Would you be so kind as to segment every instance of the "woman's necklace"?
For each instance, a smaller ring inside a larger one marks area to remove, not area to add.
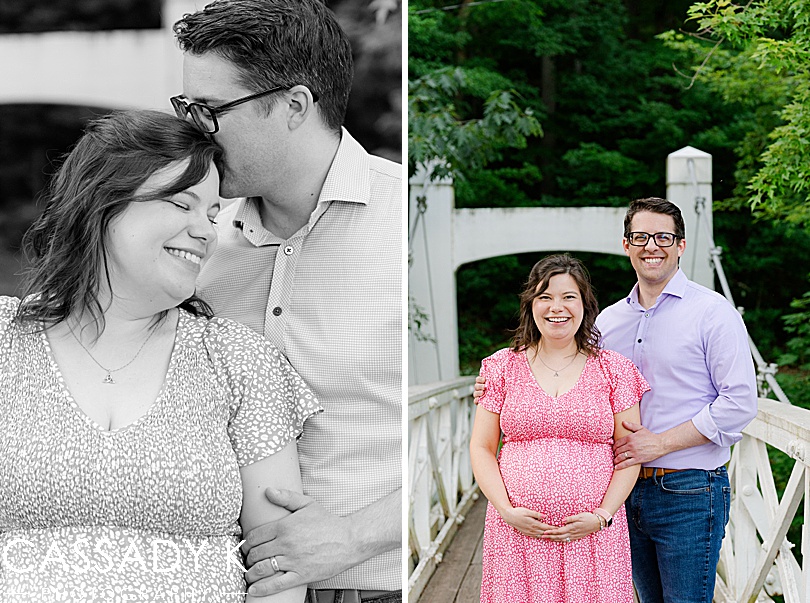
[[[96,364],[107,373],[105,378],[102,382],[106,384],[114,384],[116,383],[112,377],[112,373],[120,371],[132,364],[138,357],[145,346],[157,329],[153,329],[141,345],[133,358],[123,366],[115,369],[109,369],[100,364],[85,345],[81,341],[77,335],[73,332],[72,328],[68,327],[70,332],[79,344],[93,361]]]
[[[539,351],[537,351],[536,356],[544,366],[548,369],[553,372],[553,377],[559,377],[559,372],[563,371],[573,364],[576,359],[578,355],[578,352],[574,354],[572,360],[567,364],[563,367],[559,369],[554,369],[545,363],[540,355]]]

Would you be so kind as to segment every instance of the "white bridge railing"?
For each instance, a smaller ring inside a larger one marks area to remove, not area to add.
[[[718,603],[747,603],[772,601],[771,596],[781,595],[786,603],[807,603],[810,592],[810,411],[769,399],[759,398],[759,415],[744,431],[744,439],[734,447],[729,468],[732,488],[732,502],[730,519],[722,549],[714,600]],[[416,601],[441,559],[469,507],[479,494],[470,469],[468,444],[474,415],[472,396],[474,377],[462,377],[451,381],[411,387],[409,393],[409,537],[410,555],[409,600]],[[771,446],[794,459],[792,472],[780,500],[774,480],[766,446]],[[804,506],[801,538],[802,566],[791,551],[797,543],[787,541],[787,532],[803,500]]]
[[[810,437],[810,411],[760,397],[758,417],[744,430],[744,438],[734,448],[730,465],[732,503],[729,525],[721,553],[715,599],[718,603],[751,603],[755,601],[771,601],[771,596],[783,595],[785,603],[806,603],[810,588]],[[772,446],[795,460],[789,480],[780,501],[774,482],[766,445]],[[802,567],[790,550],[796,545],[785,538],[802,500],[805,503],[801,537]]]
[[[448,381],[409,387],[409,440],[408,444],[409,466],[409,569],[408,600],[415,602],[424,588],[472,503],[478,498],[478,489],[474,482],[469,458],[469,442],[475,410],[472,396],[474,377],[467,376]]]

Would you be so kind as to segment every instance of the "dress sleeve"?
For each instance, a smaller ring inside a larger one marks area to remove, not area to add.
[[[20,300],[16,297],[0,296],[0,341],[4,337],[14,319],[20,304]]]
[[[506,386],[505,381],[506,367],[511,350],[507,349],[502,349],[491,356],[483,359],[479,375],[486,379],[485,389],[483,395],[477,399],[477,403],[485,409],[496,414],[500,414],[504,401],[506,393]]]
[[[610,399],[614,414],[627,410],[640,401],[644,393],[650,390],[649,385],[632,361],[617,352],[603,349],[600,353],[600,362],[610,383],[611,395]]]
[[[243,325],[224,319],[212,319],[212,325],[216,333],[213,353],[218,357],[215,363],[227,381],[232,394],[228,433],[240,467],[254,463],[279,451],[302,435],[304,422],[312,415],[324,411],[313,393],[284,356],[270,342]]]

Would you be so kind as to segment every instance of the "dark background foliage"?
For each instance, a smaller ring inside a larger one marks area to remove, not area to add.
[[[449,66],[466,74],[466,85],[433,111],[445,111],[460,124],[483,118],[486,99],[494,90],[511,90],[519,107],[538,118],[543,136],[528,136],[525,146],[499,144],[494,157],[482,162],[458,161],[455,167],[456,207],[569,206],[624,206],[635,197],[666,195],[665,168],[667,155],[688,145],[712,154],[715,240],[724,250],[723,261],[736,303],[744,308],[747,327],[767,359],[776,360],[791,336],[783,330],[781,318],[807,287],[806,275],[810,272],[810,237],[807,232],[777,221],[755,220],[746,201],[747,184],[768,141],[768,134],[780,121],[777,109],[787,93],[782,80],[746,87],[746,94],[733,94],[713,81],[691,81],[692,66],[701,62],[711,45],[695,40],[691,45],[679,40],[698,26],[687,18],[688,0],[514,0],[476,4],[465,2],[448,11],[443,1],[413,0],[409,5],[409,79],[412,93],[438,78]],[[461,267],[457,273],[461,368],[464,373],[476,373],[481,359],[506,344],[516,321],[517,295],[532,264],[545,254],[492,258]],[[627,294],[635,279],[626,257],[576,253],[589,267],[602,308]],[[431,112],[421,106],[409,113],[409,143],[422,140],[421,124]],[[740,53],[726,48],[714,56],[724,68]],[[668,41],[659,34],[674,29]]]

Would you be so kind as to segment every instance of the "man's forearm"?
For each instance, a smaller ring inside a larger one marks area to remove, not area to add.
[[[690,420],[659,434],[662,453],[658,456],[662,456],[669,453],[709,443],[709,439],[699,432],[691,420]]]
[[[364,561],[382,553],[399,548],[402,543],[401,521],[402,513],[401,488],[350,515],[352,534],[352,540],[358,544]]]

